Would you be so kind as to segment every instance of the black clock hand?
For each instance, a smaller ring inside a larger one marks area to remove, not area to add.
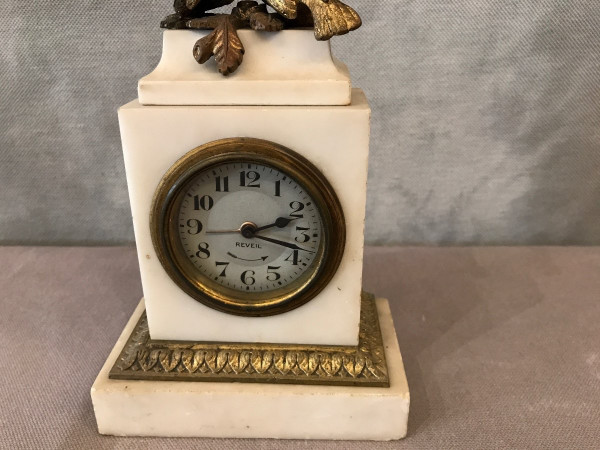
[[[253,238],[262,240],[280,245],[294,250],[299,250],[304,251],[310,253],[314,253],[314,251],[309,250],[299,247],[295,244],[283,241],[276,239],[270,238],[263,236],[258,235],[254,235]]]
[[[254,230],[255,233],[263,230],[275,227],[280,228],[285,228],[290,223],[294,220],[296,220],[296,218],[290,218],[280,217],[276,219],[276,221],[272,224],[271,224],[259,227]]]

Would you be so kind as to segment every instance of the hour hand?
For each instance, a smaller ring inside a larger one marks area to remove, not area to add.
[[[292,218],[278,217],[274,223],[256,228],[253,232],[258,232],[267,229],[276,227],[279,228],[285,228],[290,223],[294,220],[296,220],[296,218]]]
[[[291,249],[296,250],[304,251],[310,253],[314,253],[314,251],[305,249],[300,247],[295,244],[280,240],[263,236],[258,235],[254,235],[253,238],[262,240],[283,246]]]

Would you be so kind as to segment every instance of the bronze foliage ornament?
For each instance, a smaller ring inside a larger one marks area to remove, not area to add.
[[[232,74],[242,63],[245,50],[237,33],[237,29],[249,29],[273,32],[288,28],[313,27],[316,40],[328,40],[337,35],[343,35],[362,26],[361,18],[354,9],[338,0],[265,0],[260,4],[255,1],[239,1],[229,14],[214,14],[207,11],[231,4],[235,0],[175,0],[174,5],[175,13],[165,18],[161,23],[161,28],[178,29],[213,30],[210,34],[199,40],[194,46],[193,56],[202,65],[214,55],[218,71],[224,75]],[[274,13],[268,12],[267,5],[274,9]]]
[[[225,15],[214,16],[196,19],[191,19],[200,27],[211,27],[213,30],[210,34],[197,41],[193,50],[193,54],[198,63],[203,64],[209,60],[214,55],[217,66],[219,70],[223,75],[227,75],[235,71],[242,62],[245,50],[241,41],[236,31],[237,25],[233,17]]]
[[[383,342],[375,299],[371,294],[363,293],[362,298],[358,347],[282,344],[222,343],[190,343],[182,341],[154,341],[150,339],[147,318],[144,312],[109,374],[109,379],[130,380],[269,383],[288,384],[380,387],[389,387],[389,378]]]
[[[223,75],[227,75],[235,71],[242,62],[245,50],[236,30],[242,28],[248,28],[264,31],[278,31],[283,29],[285,23],[274,14],[269,14],[265,5],[250,1],[244,1],[232,10],[231,14],[225,14],[209,15],[192,19],[187,21],[188,28],[197,29],[213,29],[210,34],[197,41],[193,50],[194,57],[200,64],[204,64],[214,55],[218,69]]]

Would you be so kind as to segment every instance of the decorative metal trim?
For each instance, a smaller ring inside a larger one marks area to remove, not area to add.
[[[280,344],[162,341],[150,340],[146,312],[143,313],[110,373],[108,378],[124,380],[177,381],[231,382],[245,382],[283,384],[323,385],[389,387],[389,379],[375,298],[372,294],[362,293],[359,341],[358,347]]]

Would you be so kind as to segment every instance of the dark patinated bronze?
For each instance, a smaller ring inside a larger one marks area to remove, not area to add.
[[[342,35],[360,27],[362,22],[355,10],[338,0],[265,0],[260,4],[255,1],[239,1],[229,14],[215,14],[207,12],[232,3],[235,0],[175,0],[174,5],[175,13],[165,18],[161,23],[161,27],[171,29],[213,30],[211,33],[199,40],[194,47],[193,54],[198,63],[203,64],[214,55],[218,69],[225,76],[235,71],[242,62],[245,50],[236,30],[247,28],[260,31],[279,31],[285,28],[296,28],[313,27],[316,40],[328,40],[337,35]],[[274,9],[275,13],[268,13],[267,4]]]

